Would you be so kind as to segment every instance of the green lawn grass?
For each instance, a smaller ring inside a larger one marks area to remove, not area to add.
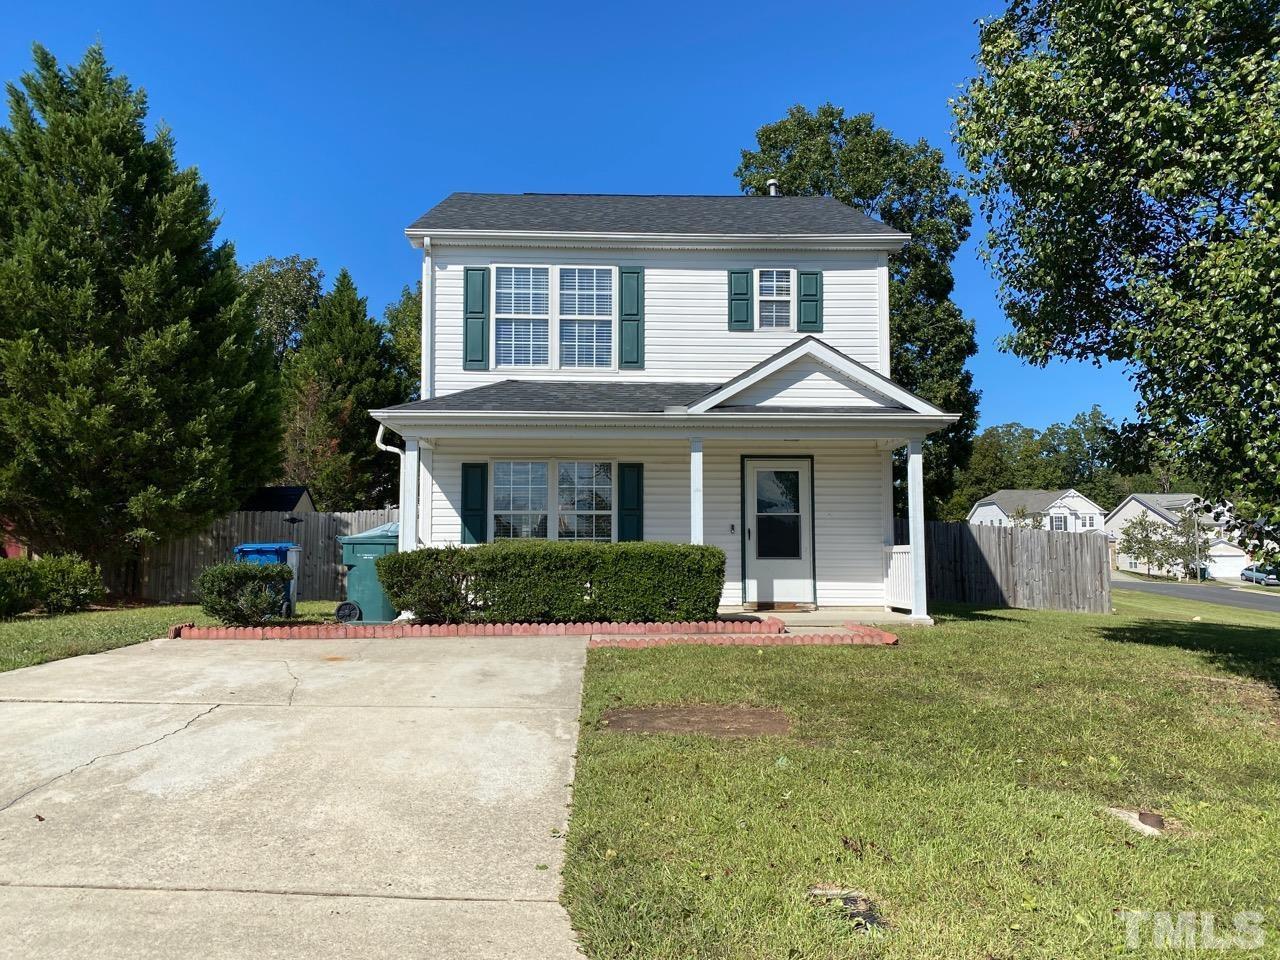
[[[53,617],[31,614],[8,622],[0,622],[0,672],[83,654],[95,653],[164,636],[171,625],[185,622],[212,623],[196,605],[166,605],[160,606],[99,610]],[[335,604],[330,601],[301,601],[299,605],[299,617],[315,620],[332,614]]]
[[[903,629],[900,647],[600,649],[589,654],[565,879],[565,901],[590,958],[1045,958],[1170,955],[1151,946],[1125,950],[1122,909],[1214,911],[1227,928],[1235,911],[1260,910],[1267,914],[1269,956],[1280,948],[1275,899],[1280,877],[1280,616],[1117,589],[1114,617],[1019,611],[950,611],[931,629]],[[730,740],[607,733],[599,719],[608,707],[675,701],[781,707],[795,724],[790,736]],[[822,882],[871,893],[891,926],[869,934],[805,898],[805,889]],[[1147,839],[1098,811],[1103,805],[1155,809],[1182,823],[1182,833]]]

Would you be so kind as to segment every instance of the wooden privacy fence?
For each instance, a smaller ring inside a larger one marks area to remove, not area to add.
[[[178,602],[195,600],[194,583],[200,572],[211,565],[231,558],[234,547],[242,543],[282,541],[297,543],[302,549],[298,579],[298,597],[303,600],[339,600],[345,597],[345,569],[341,564],[341,550],[336,537],[358,533],[399,518],[397,508],[336,513],[237,512],[218,521],[203,532],[145,548],[136,566],[123,564],[103,569],[107,585],[113,593],[161,602]],[[290,515],[300,519],[301,523],[285,522]]]
[[[930,603],[955,603],[1096,613],[1111,613],[1111,567],[1106,536],[1100,533],[1072,533],[1020,527],[972,526],[965,523],[929,522],[925,524],[927,595]],[[906,520],[897,520],[894,535],[899,544],[910,540]]]

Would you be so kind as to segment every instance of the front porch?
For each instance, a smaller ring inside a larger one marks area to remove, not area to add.
[[[899,620],[893,609],[904,609],[914,622],[927,622],[923,549],[893,545],[892,455],[896,447],[908,447],[908,505],[923,528],[923,498],[920,441],[909,439],[762,438],[773,431],[755,431],[757,438],[620,436],[617,431],[591,439],[530,424],[487,437],[407,436],[402,464],[401,549],[487,541],[516,532],[555,539],[580,539],[583,485],[571,491],[562,478],[586,472],[599,480],[588,493],[595,536],[607,540],[639,539],[714,545],[726,552],[726,582],[722,602],[724,612],[796,617],[797,624],[823,626]],[[639,477],[638,490],[627,489],[626,479]]]

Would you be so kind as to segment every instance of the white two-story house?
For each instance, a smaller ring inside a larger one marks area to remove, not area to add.
[[[455,195],[450,196],[410,225],[407,238],[422,251],[422,399],[372,413],[382,426],[402,436],[401,550],[518,537],[606,540],[660,540],[720,546],[728,557],[723,605],[757,610],[795,605],[901,607],[926,620],[921,441],[956,419],[891,380],[887,258],[909,238],[831,198],[766,196]],[[891,454],[907,447],[911,546],[893,547]]]

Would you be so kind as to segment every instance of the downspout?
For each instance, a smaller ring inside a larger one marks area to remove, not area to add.
[[[389,445],[384,442],[385,430],[385,425],[380,423],[375,438],[375,446],[382,451],[397,454],[403,461],[404,451],[400,448]]]

